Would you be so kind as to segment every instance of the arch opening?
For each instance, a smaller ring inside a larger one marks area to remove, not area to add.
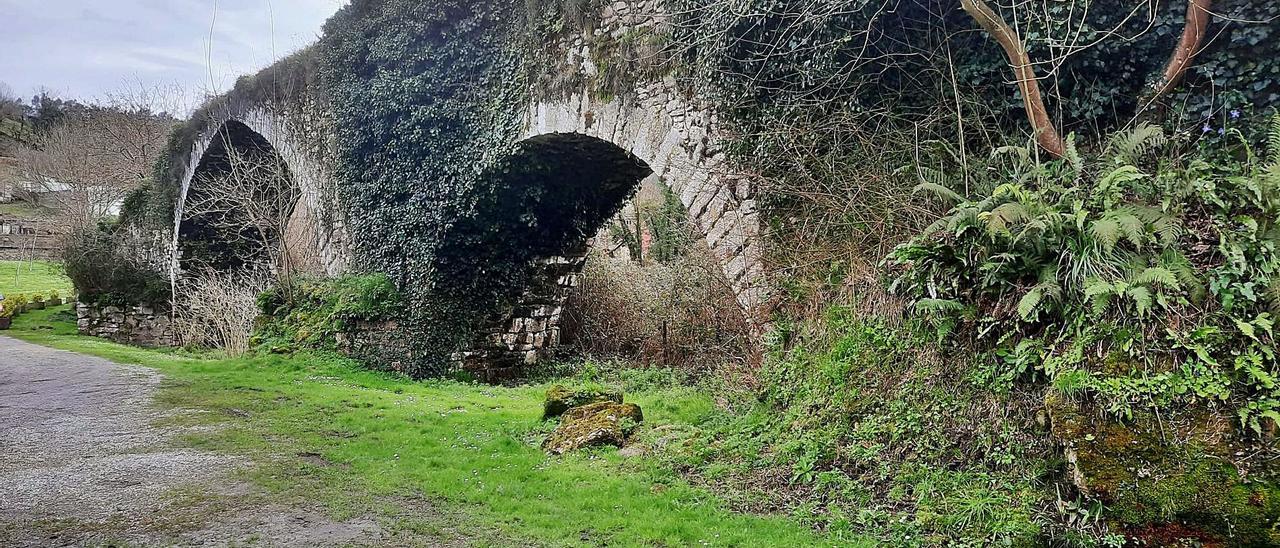
[[[494,314],[482,319],[469,349],[457,356],[464,369],[480,372],[491,382],[518,373],[518,368],[538,362],[559,344],[564,301],[577,282],[586,258],[589,240],[626,204],[653,170],[642,160],[607,140],[576,133],[551,133],[520,141],[514,153],[495,170],[494,184],[481,196],[473,215],[467,215],[457,224],[455,233],[472,236],[448,238],[450,255],[467,254],[465,266],[475,277],[472,283],[488,287],[489,292],[468,288],[474,295],[495,294]]]
[[[290,221],[301,195],[300,188],[283,158],[266,138],[241,122],[232,120],[226,122],[218,129],[193,172],[179,219],[177,258],[180,272],[212,271],[225,272],[251,270],[288,271],[291,255],[286,244]]]

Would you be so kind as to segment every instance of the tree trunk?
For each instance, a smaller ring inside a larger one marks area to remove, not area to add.
[[[1035,132],[1038,144],[1053,157],[1061,158],[1065,156],[1065,144],[1050,118],[1043,99],[1038,80],[1022,40],[1010,26],[982,0],[961,0],[962,7],[968,13],[1002,46],[1014,71],[1015,77],[1022,94],[1025,110]]]
[[[1182,36],[1166,67],[1162,76],[1155,86],[1155,92],[1148,103],[1153,103],[1169,92],[1181,82],[1195,55],[1199,53],[1211,16],[1212,0],[1189,0],[1184,31]]]

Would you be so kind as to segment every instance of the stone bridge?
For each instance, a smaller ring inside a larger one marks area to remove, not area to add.
[[[598,209],[617,211],[647,177],[658,180],[678,195],[716,258],[741,307],[756,326],[762,325],[768,293],[761,266],[761,247],[752,179],[732,171],[723,149],[724,133],[707,101],[669,74],[647,79],[613,94],[599,93],[601,38],[618,37],[638,29],[662,33],[665,19],[661,6],[648,0],[608,3],[584,33],[559,37],[551,47],[553,58],[563,59],[556,69],[574,86],[551,93],[531,83],[526,102],[502,106],[521,117],[520,130],[509,135],[512,148],[530,156],[527,161],[553,164],[585,188]],[[184,250],[201,236],[186,224],[189,197],[226,166],[229,151],[250,154],[268,153],[283,163],[300,191],[291,215],[289,237],[304,244],[291,246],[295,262],[318,274],[339,275],[355,268],[352,242],[358,238],[377,238],[376,234],[349,234],[352,214],[335,192],[337,122],[322,107],[322,94],[303,89],[304,101],[287,104],[269,97],[247,97],[232,91],[201,112],[181,172],[172,252],[175,278],[182,275]],[[542,280],[477,330],[483,335],[472,348],[460,349],[459,355],[473,361],[532,363],[558,344],[561,305],[585,261],[587,233],[547,250],[529,268],[539,269]],[[571,217],[579,212],[567,210],[548,214]]]

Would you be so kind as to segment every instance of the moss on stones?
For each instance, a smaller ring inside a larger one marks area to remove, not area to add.
[[[544,406],[543,420],[559,417],[574,408],[602,402],[612,402],[620,405],[623,400],[621,392],[604,390],[572,390],[562,385],[555,385],[548,390]]]
[[[1261,480],[1242,475],[1234,460],[1246,454],[1247,445],[1233,436],[1230,420],[1207,409],[1188,410],[1176,416],[1156,416],[1150,413],[1136,414],[1130,423],[1115,422],[1087,405],[1051,392],[1046,398],[1046,408],[1050,416],[1053,438],[1062,444],[1072,480],[1083,495],[1101,501],[1106,509],[1105,517],[1112,527],[1144,545],[1165,545],[1173,541],[1195,541],[1206,545],[1269,546],[1280,545],[1280,486],[1267,479]]]
[[[563,414],[560,424],[544,443],[543,448],[552,454],[560,454],[586,447],[611,445],[621,447],[637,425],[643,421],[643,414],[641,408],[635,404],[604,401],[570,409]]]

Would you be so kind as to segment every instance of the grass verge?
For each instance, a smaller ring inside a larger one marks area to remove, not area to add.
[[[75,335],[75,325],[61,307],[22,316],[7,334],[30,342],[157,369],[167,377],[157,401],[161,406],[201,410],[172,420],[215,425],[183,440],[192,447],[248,456],[256,462],[248,478],[280,499],[320,505],[338,519],[378,509],[386,526],[430,532],[440,525],[413,513],[425,501],[475,544],[654,546],[799,546],[832,544],[788,518],[734,513],[707,490],[692,486],[656,460],[623,456],[611,448],[553,459],[536,446],[550,426],[539,421],[547,382],[510,388],[445,381],[416,382],[358,368],[353,362],[326,354],[271,355],[229,359],[210,355],[138,349]],[[695,425],[709,420],[718,412],[709,397],[688,388],[654,383],[627,396],[644,407],[649,429]]]

